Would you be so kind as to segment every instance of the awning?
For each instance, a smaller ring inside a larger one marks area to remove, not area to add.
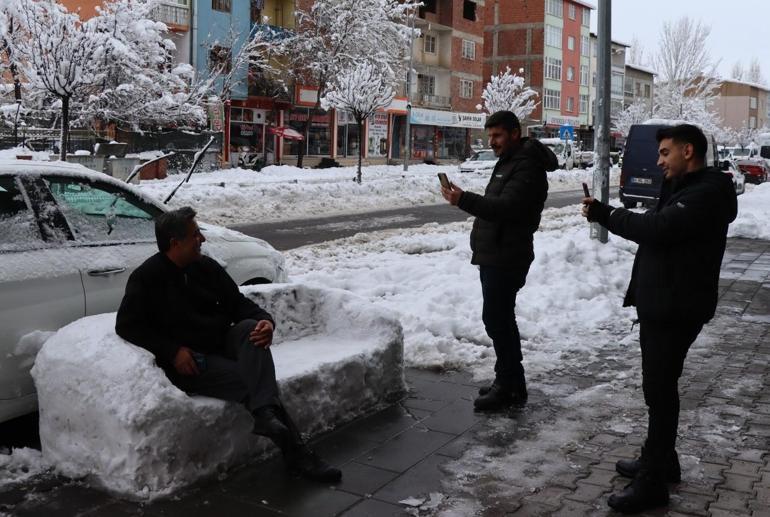
[[[289,127],[280,126],[282,127],[270,127],[269,129],[270,133],[274,134],[280,137],[290,140],[304,140],[304,137],[301,133]]]

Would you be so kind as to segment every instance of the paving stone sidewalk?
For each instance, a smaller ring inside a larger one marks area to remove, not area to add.
[[[0,511],[13,515],[146,516],[344,516],[451,515],[455,516],[614,515],[606,505],[608,495],[628,482],[614,472],[615,460],[637,454],[646,428],[646,413],[641,394],[638,345],[625,324],[611,330],[619,344],[602,347],[593,357],[577,354],[546,375],[532,379],[528,408],[503,415],[481,416],[470,410],[479,385],[467,372],[408,371],[409,396],[399,403],[318,439],[313,446],[332,462],[342,466],[345,480],[335,488],[286,477],[278,459],[250,466],[182,492],[173,499],[146,505],[117,500],[82,483],[47,479],[0,493]],[[671,506],[647,515],[742,516],[770,517],[770,393],[764,388],[770,384],[770,241],[731,239],[724,259],[718,313],[690,350],[680,385],[682,408],[678,449],[682,460],[683,482],[671,487]],[[412,497],[414,506],[399,503]]]

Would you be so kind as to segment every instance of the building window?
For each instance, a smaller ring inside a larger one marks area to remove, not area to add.
[[[471,60],[475,60],[476,52],[476,46],[475,42],[467,40],[462,40],[462,57]]]
[[[227,47],[223,47],[215,44],[209,51],[209,70],[221,73],[230,73],[232,64],[231,53],[231,49]]]
[[[570,3],[568,7],[568,13],[569,17],[572,21],[576,19],[576,5],[571,3]]]
[[[423,0],[422,5],[419,9],[419,17],[424,18],[426,13],[436,13],[436,8],[437,0]]]
[[[751,128],[752,129],[757,127],[757,120],[755,116],[751,116],[749,120],[749,128]]]
[[[634,90],[634,81],[632,77],[626,75],[625,80],[624,91],[625,95],[632,96],[633,96]]]
[[[570,81],[574,81],[574,67],[572,66],[568,66],[567,69],[567,80]]]
[[[464,0],[463,5],[463,18],[472,21],[476,21],[476,5],[475,0]]]
[[[591,12],[589,8],[584,7],[582,10],[582,25],[586,27],[590,27],[590,12]]]
[[[545,79],[559,80],[560,81],[562,77],[562,60],[557,58],[547,57],[545,59]]]
[[[588,57],[589,55],[589,37],[587,36],[581,36],[581,55],[584,56]]]
[[[612,73],[611,82],[611,91],[612,95],[616,95],[621,96],[623,95],[624,77],[623,73]]]
[[[212,0],[211,6],[213,10],[225,12],[231,12],[231,0]]]
[[[569,112],[574,112],[574,97],[569,97],[567,98],[566,107],[566,111]]]
[[[425,34],[424,39],[424,52],[427,53],[436,54],[436,49],[437,39],[434,35]]]
[[[588,112],[589,96],[590,95],[585,95],[581,94],[579,99],[580,103],[579,107],[579,111],[581,114],[586,113]]]
[[[545,30],[545,44],[557,48],[562,48],[562,28],[549,25],[546,25]]]
[[[546,13],[559,18],[563,17],[563,0],[546,0]]]
[[[473,81],[467,80],[461,80],[460,85],[460,97],[468,99],[473,97]]]
[[[644,97],[646,98],[650,98],[651,96],[651,85],[649,84],[645,84],[644,87]]]
[[[588,86],[589,67],[586,65],[581,65],[580,70],[580,84],[583,86]]]
[[[593,72],[592,77],[592,86],[596,88],[597,74],[596,72]]]
[[[573,51],[575,50],[575,38],[572,36],[568,36],[567,44],[568,50]]]
[[[421,95],[435,95],[435,76],[428,75],[418,74],[418,90]]]
[[[757,109],[757,98],[755,97],[750,97],[750,109]]]
[[[543,101],[545,109],[560,110],[560,91],[546,88],[544,88],[544,94]]]

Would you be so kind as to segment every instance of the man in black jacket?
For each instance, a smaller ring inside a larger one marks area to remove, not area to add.
[[[201,245],[205,240],[195,220],[195,210],[185,207],[159,215],[155,223],[156,239],[160,252],[149,258],[131,274],[117,316],[115,332],[124,339],[153,353],[158,364],[175,385],[186,392],[242,403],[252,414],[255,420],[253,433],[270,437],[282,451],[290,471],[318,481],[339,481],[341,472],[327,464],[305,446],[297,429],[281,404],[270,347],[273,338],[274,322],[272,316],[243,295],[227,272],[214,260],[201,254]]]
[[[483,300],[482,320],[496,352],[495,379],[492,385],[479,390],[480,395],[474,402],[475,409],[481,411],[498,411],[514,405],[521,406],[527,402],[527,391],[522,359],[520,336],[515,316],[516,295],[525,283],[530,264],[534,260],[533,235],[538,228],[548,189],[546,171],[557,169],[558,161],[553,152],[535,139],[521,137],[521,128],[517,116],[509,111],[499,111],[490,116],[485,125],[491,147],[499,159],[495,166],[483,196],[463,190],[452,184],[450,189],[442,188],[442,196],[452,204],[476,217],[470,237],[472,254],[471,264],[479,266]]]
[[[610,497],[609,506],[624,513],[634,513],[668,503],[667,481],[678,482],[681,474],[675,446],[679,412],[678,382],[688,350],[704,325],[715,314],[720,267],[725,248],[728,225],[735,219],[737,211],[736,195],[730,178],[718,170],[706,167],[707,139],[697,126],[683,124],[658,130],[659,157],[658,164],[664,171],[664,179],[658,203],[651,211],[641,214],[603,204],[592,198],[584,198],[583,214],[590,221],[599,223],[613,233],[639,243],[624,306],[636,306],[640,324],[640,342],[642,354],[642,383],[645,402],[648,407],[648,434],[640,459],[617,461],[616,468],[620,474],[634,479],[623,491]]]

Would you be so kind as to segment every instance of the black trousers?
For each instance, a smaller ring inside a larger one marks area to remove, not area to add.
[[[689,349],[703,327],[703,323],[685,322],[665,322],[640,320],[640,339],[642,358],[643,389],[645,402],[648,407],[648,435],[645,447],[645,454],[650,469],[659,473],[663,471],[667,461],[675,452],[680,406],[678,390],[678,380],[682,373],[684,361]]]
[[[495,374],[495,382],[506,389],[526,393],[526,385],[522,359],[520,336],[515,314],[516,299],[519,289],[523,287],[526,276],[519,271],[488,266],[480,266],[480,277],[483,299],[482,317],[486,332],[492,341],[496,353]]]
[[[173,371],[168,373],[170,381],[185,392],[229,401],[242,402],[250,412],[267,405],[280,406],[280,401],[273,359],[270,350],[255,346],[249,340],[249,333],[256,327],[257,321],[248,319],[240,322],[232,327],[227,334],[224,355],[205,354],[205,368],[197,375],[180,375]]]

